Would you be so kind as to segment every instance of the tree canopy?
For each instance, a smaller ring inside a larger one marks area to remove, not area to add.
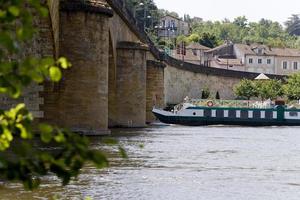
[[[289,31],[289,34],[294,35],[300,36],[300,15],[293,14],[285,23],[285,24],[287,28],[288,33]]]
[[[300,98],[300,74],[298,73],[294,74],[293,74],[288,77],[287,82],[284,88],[284,92],[287,97],[291,100],[299,100]]]
[[[283,94],[283,85],[281,81],[279,80],[269,79],[271,80],[255,80],[255,85],[258,93],[258,97],[259,97],[263,100],[269,99],[274,100],[278,97],[282,96]]]
[[[251,97],[256,97],[258,96],[258,92],[256,87],[253,81],[246,79],[242,79],[239,84],[238,84],[234,87],[234,91],[237,96],[239,97],[246,98],[248,100],[250,100]]]
[[[194,24],[192,28],[192,34],[198,34],[200,38],[204,36],[203,35],[208,33],[216,38],[215,41],[217,41],[214,47],[218,45],[222,44],[227,41],[230,41],[234,43],[262,43],[274,47],[285,47],[300,48],[299,42],[296,42],[300,39],[298,37],[290,35],[280,23],[265,19],[262,19],[258,22],[248,22],[248,20],[245,16],[241,16],[234,19],[233,22],[227,19],[223,21],[214,21],[216,22],[208,21],[204,21],[200,23]]]

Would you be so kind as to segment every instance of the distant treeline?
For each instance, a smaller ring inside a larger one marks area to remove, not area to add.
[[[229,41],[236,43],[260,43],[275,47],[281,47],[300,48],[300,20],[299,15],[294,14],[284,23],[285,27],[278,22],[266,19],[262,19],[258,22],[249,22],[245,16],[239,16],[232,21],[225,19],[222,21],[194,21],[187,13],[182,20],[189,22],[191,25],[191,36],[179,36],[176,42],[185,41],[188,43],[193,42],[198,42],[201,44],[212,48],[224,43],[224,42]],[[155,42],[160,43],[157,37],[155,37],[155,26],[159,25],[159,19],[164,15],[169,14],[175,17],[180,18],[176,12],[171,12],[167,10],[159,9],[156,5],[153,0],[125,0],[127,6],[138,20],[138,25],[143,26],[148,33]],[[165,41],[161,44],[172,46],[174,45],[174,41]]]
[[[274,47],[283,47],[300,48],[300,37],[297,35],[300,35],[300,20],[293,15],[294,17],[290,18],[286,23],[286,27],[282,26],[280,23],[265,19],[262,19],[258,22],[249,22],[245,16],[238,17],[231,21],[227,19],[220,21],[205,21],[192,24],[192,31],[191,35],[187,37],[181,36],[178,37],[178,40],[184,40],[187,42],[199,42],[204,45],[212,47],[222,44],[227,41],[230,41],[234,43],[262,43]],[[297,28],[298,25],[299,31]]]

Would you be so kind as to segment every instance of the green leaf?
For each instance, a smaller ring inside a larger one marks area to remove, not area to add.
[[[0,75],[4,75],[12,72],[13,68],[13,67],[12,63],[8,62],[1,62],[0,65]]]
[[[108,167],[109,164],[107,159],[105,155],[101,152],[93,150],[93,151],[90,152],[90,160],[94,162],[98,168],[103,168]]]
[[[41,60],[41,65],[44,66],[49,66],[54,65],[54,61],[53,58],[49,57],[47,57],[42,59]]]
[[[13,40],[10,34],[10,33],[3,31],[1,31],[0,34],[0,44],[1,44],[6,47],[9,51],[14,51],[15,49],[15,45]]]
[[[56,142],[61,143],[66,141],[64,134],[61,132],[59,132],[54,138]]]
[[[18,17],[20,15],[20,11],[18,7],[14,6],[10,6],[8,9],[8,10],[13,16]]]
[[[13,136],[10,130],[6,128],[5,127],[1,136],[1,138],[5,138],[7,141],[11,142],[13,140]]]
[[[7,13],[5,10],[0,10],[0,18],[5,18]]]
[[[44,7],[40,7],[39,10],[40,14],[44,17],[47,17],[48,15],[48,9]]]
[[[52,131],[53,133],[53,129],[52,126],[51,126],[47,124],[39,124],[39,129],[41,133],[40,132],[41,139],[43,142],[48,143],[52,140],[53,136]]]
[[[54,66],[52,66],[51,68],[50,66],[49,73],[51,80],[57,82],[61,80],[62,76],[62,74],[59,68]]]
[[[30,132],[28,132],[24,126],[22,124],[18,123],[17,125],[16,123],[16,127],[20,130],[20,134],[21,138],[26,139],[31,138],[31,136]]]
[[[66,69],[72,65],[69,63],[65,57],[60,57],[58,60],[58,62],[63,69]]]

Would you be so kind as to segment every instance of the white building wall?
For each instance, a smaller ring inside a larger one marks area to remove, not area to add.
[[[277,57],[276,58],[276,63],[275,70],[276,68],[276,73],[285,75],[295,73],[300,72],[300,57],[287,57],[279,56]],[[283,62],[287,62],[287,69],[284,69],[283,66]],[[294,68],[294,63],[297,63],[297,68]]]
[[[264,73],[271,74],[275,74],[275,58],[274,56],[270,56],[250,55],[246,55],[245,58],[245,62],[246,70],[250,72]],[[270,64],[267,63],[268,59],[270,60]],[[252,59],[252,63],[250,63],[250,59]],[[259,63],[259,59],[261,59],[261,63]]]

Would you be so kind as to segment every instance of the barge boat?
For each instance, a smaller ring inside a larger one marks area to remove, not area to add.
[[[300,109],[289,109],[282,105],[278,105],[270,108],[232,107],[215,107],[208,104],[210,106],[197,106],[193,104],[189,103],[184,103],[179,110],[169,111],[153,108],[152,112],[161,122],[169,124],[175,124],[195,126],[212,125],[232,125],[255,126],[300,126]]]

